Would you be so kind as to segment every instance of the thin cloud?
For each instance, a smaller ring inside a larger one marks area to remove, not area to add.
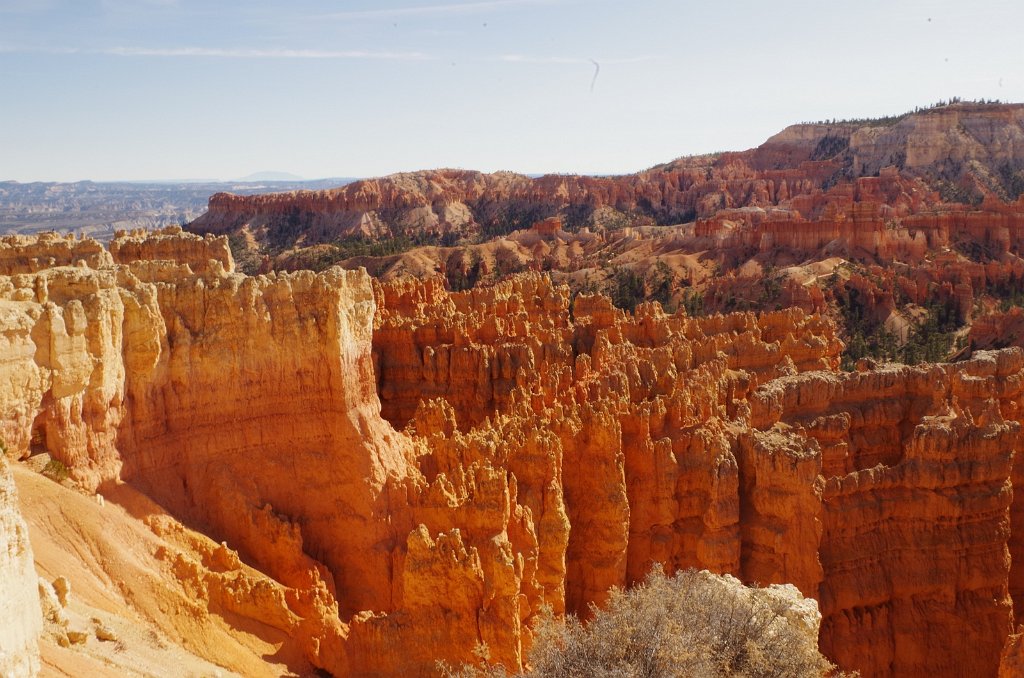
[[[194,58],[198,57],[234,59],[361,59],[415,61],[432,59],[432,56],[419,52],[399,52],[356,50],[271,49],[236,49],[193,47],[161,48],[131,47],[87,48],[63,47],[31,48],[25,49],[7,46],[0,46],[0,53],[37,53],[61,55],[76,54],[86,54],[131,57]]]
[[[481,0],[483,1],[431,5],[346,11],[329,14],[327,17],[337,19],[374,18],[425,15],[442,15],[475,13],[485,11],[520,6],[557,4],[563,0]]]
[[[508,63],[542,64],[591,65],[596,63],[611,65],[639,63],[656,59],[654,55],[641,55],[632,57],[597,59],[574,57],[542,56],[536,56],[517,54],[507,54],[496,57],[495,60]]]
[[[207,57],[241,59],[371,59],[394,60],[427,60],[430,56],[419,52],[398,52],[355,50],[270,49],[233,49],[190,47],[176,48],[134,48],[116,47],[98,51],[100,53],[121,56],[188,57]]]

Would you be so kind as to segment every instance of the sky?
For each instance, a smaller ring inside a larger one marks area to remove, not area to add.
[[[1024,52],[1019,37],[1024,5],[1020,0],[935,1],[874,0],[836,1],[538,0],[290,0],[0,0],[0,180],[47,181],[211,178],[229,180],[262,171],[289,172],[306,178],[371,176],[436,167],[600,174],[629,173],[685,155],[751,148],[788,125],[799,121],[895,114],[954,96],[1024,102]]]

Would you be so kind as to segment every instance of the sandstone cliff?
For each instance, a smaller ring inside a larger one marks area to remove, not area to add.
[[[136,261],[172,261],[179,264],[188,265],[193,272],[202,273],[218,265],[225,271],[231,272],[235,269],[231,252],[227,242],[213,237],[199,238],[182,235],[182,229],[178,226],[171,226],[160,230],[152,231],[139,230],[131,231],[117,231],[109,245],[109,249],[114,262],[120,264],[130,264]]]
[[[38,637],[42,629],[42,619],[32,552],[25,523],[20,513],[17,494],[6,457],[0,449],[0,616],[3,620],[0,630],[0,676],[35,676],[40,667]]]
[[[163,543],[153,547],[159,570],[192,596],[189,615],[223,614],[262,643],[276,642],[291,670],[324,669],[336,675],[429,675],[438,660],[465,662],[485,642],[495,662],[521,667],[542,607],[587,615],[589,603],[604,603],[610,587],[636,583],[658,562],[670,570],[694,566],[764,584],[791,583],[822,605],[821,648],[843,667],[872,675],[994,673],[1012,625],[1013,595],[1020,595],[1021,509],[1012,502],[1024,361],[1020,348],[982,354],[958,364],[839,373],[840,342],[831,319],[797,309],[691,318],[647,303],[626,314],[601,295],[577,295],[538,274],[516,276],[495,286],[451,294],[439,280],[374,283],[365,272],[338,269],[252,277],[229,272],[224,239],[161,233],[118,246],[124,264],[107,260],[0,276],[0,320],[7,349],[0,353],[0,426],[15,458],[45,451],[66,464],[78,486],[126,501],[122,481],[159,503],[174,519],[129,499]],[[201,530],[214,541],[183,537],[176,519]],[[216,660],[216,646],[192,639],[191,651]]]
[[[40,236],[25,236],[9,235],[0,237],[0,275],[9,276],[26,273],[33,273],[50,267],[83,265],[94,268],[109,265],[112,261],[111,256],[98,241],[90,239],[81,239],[74,236],[62,236],[51,232]]]
[[[752,421],[758,429],[771,425],[818,446],[826,480],[820,492],[822,527],[819,556],[822,569],[819,599],[823,613],[822,650],[843,666],[855,666],[867,675],[947,673],[973,655],[987,674],[995,671],[999,649],[1011,627],[1009,590],[1010,560],[1006,538],[1011,528],[1011,464],[1018,433],[1016,388],[1007,394],[1005,408],[1000,408],[1000,389],[985,386],[1006,378],[1015,385],[1024,364],[1022,353],[985,354],[955,367],[893,368],[842,377],[818,374],[777,380],[754,395]],[[973,623],[945,626],[943,608]],[[903,633],[900,629],[929,627],[928,634]],[[885,499],[898,493],[900,501]]]
[[[361,181],[336,191],[247,197],[217,196],[195,230],[227,233],[261,253],[244,252],[245,270],[321,269],[336,262],[349,269],[364,267],[377,279],[442,277],[453,291],[530,270],[547,272],[576,292],[604,291],[622,308],[655,299],[671,310],[684,305],[695,312],[770,311],[794,306],[840,319],[840,335],[848,344],[847,367],[864,355],[908,361],[941,360],[1014,341],[968,335],[973,322],[990,335],[988,314],[1024,299],[1024,204],[1019,197],[1021,106],[958,103],[890,120],[793,126],[752,151],[684,159],[632,175],[616,177],[528,177],[444,170]]]
[[[386,314],[374,340],[384,415],[404,425],[415,393],[450,398],[453,408],[442,430],[500,428],[500,441],[532,436],[537,429],[556,433],[547,453],[561,469],[562,501],[570,528],[564,548],[566,610],[585,613],[588,602],[602,602],[606,587],[637,582],[652,562],[735,573],[748,581],[793,583],[823,604],[822,649],[842,666],[871,675],[922,675],[971,665],[983,673],[993,673],[1012,622],[1010,592],[1011,462],[1019,428],[1016,390],[1024,365],[1020,352],[984,355],[962,365],[928,369],[892,368],[864,375],[798,371],[834,367],[835,350],[826,328],[794,311],[755,317],[737,315],[698,321],[669,318],[646,306],[632,319],[597,299],[576,298],[571,319],[530,328],[526,317],[552,317],[541,309],[567,309],[567,299],[529,278],[512,285],[448,296],[436,285],[387,284],[377,292]],[[431,469],[436,460],[424,454],[420,468]],[[501,411],[518,413],[514,428]],[[414,416],[410,429],[423,428]]]

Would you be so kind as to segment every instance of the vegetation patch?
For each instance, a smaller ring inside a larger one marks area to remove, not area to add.
[[[860,292],[855,288],[836,290],[835,296],[836,306],[843,321],[846,335],[846,346],[841,357],[841,368],[848,371],[854,369],[859,359],[868,358],[913,365],[925,362],[941,362],[948,358],[955,344],[957,330],[963,326],[953,297],[931,301],[923,307],[923,316],[910,331],[905,341],[901,342],[899,337],[879,323],[870,318]]]
[[[664,261],[659,261],[642,275],[633,269],[625,267],[618,267],[610,279],[605,290],[615,306],[632,313],[640,303],[647,301],[658,301],[667,312],[673,312],[677,306],[673,301],[673,296],[678,286],[678,282],[670,267]]]
[[[261,251],[252,249],[247,246],[245,237],[240,233],[232,233],[228,235],[229,246],[237,270],[248,275],[255,275],[259,272],[262,262]]]
[[[60,461],[56,459],[50,459],[43,468],[41,474],[57,483],[61,483],[67,480],[70,474],[68,468]]]
[[[657,569],[643,583],[628,591],[613,590],[605,609],[592,608],[593,620],[585,624],[572,616],[560,621],[547,610],[536,625],[537,636],[529,655],[530,670],[516,675],[549,678],[572,678],[588,676],[718,676],[790,678],[834,675],[835,668],[817,650],[817,633],[793,620],[793,597],[762,589],[751,589],[730,578],[692,570],[678,572],[674,577],[667,577]],[[477,665],[456,669],[441,663],[441,675],[465,678],[509,676],[504,667],[490,665],[488,648],[482,644],[477,649]]]

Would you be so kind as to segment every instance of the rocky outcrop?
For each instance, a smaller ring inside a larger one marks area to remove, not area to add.
[[[761,582],[791,582],[822,602],[822,649],[844,667],[872,675],[918,675],[971,667],[985,675],[994,672],[1012,621],[1010,551],[1012,459],[1019,429],[1016,384],[1020,383],[1024,358],[1020,353],[981,354],[960,366],[891,369],[845,375],[832,372],[828,335],[814,342],[815,331],[798,312],[681,321],[644,306],[632,319],[597,299],[576,298],[571,321],[525,330],[492,327],[496,318],[541,316],[540,308],[566,309],[567,303],[528,278],[511,285],[448,296],[436,285],[389,284],[377,289],[383,309],[375,345],[384,413],[405,424],[404,401],[420,390],[456,404],[441,430],[455,431],[465,418],[473,436],[499,418],[503,439],[516,438],[502,412],[517,412],[524,428],[555,431],[562,464],[562,500],[570,527],[565,549],[565,609],[584,613],[589,602],[601,603],[606,587],[636,582],[653,561],[676,567],[706,567]],[[504,381],[498,365],[518,355],[520,384]],[[574,348],[572,354],[559,354],[557,337]],[[454,363],[451,355],[465,355],[469,363]],[[425,454],[421,469],[435,463]],[[425,427],[413,418],[410,431]]]
[[[1010,636],[1004,649],[999,668],[998,674],[999,678],[1018,678],[1024,675],[1024,644],[1022,644],[1022,636],[1018,627],[1017,633]]]
[[[983,354],[956,367],[892,368],[841,377],[821,374],[784,378],[760,389],[753,400],[752,423],[759,428],[771,426],[819,448],[822,465],[829,469],[820,492],[820,602],[823,618],[821,650],[845,667],[855,667],[867,675],[918,675],[963,669],[966,656],[975,657],[975,669],[986,675],[994,673],[1012,621],[1009,591],[1010,557],[1007,540],[1011,524],[1011,464],[1019,430],[1018,421],[1003,419],[996,382],[1014,384],[1021,378],[1024,354]],[[1008,398],[1006,416],[1014,415],[1016,396]],[[904,629],[925,627],[929,633],[906,633]]]
[[[246,196],[218,193],[210,198],[208,212],[187,226],[192,232],[220,234],[247,231],[263,244],[306,246],[347,237],[411,236],[474,233],[485,227],[492,232],[506,233],[559,213],[591,215],[605,207],[620,213],[639,213],[665,223],[687,221],[696,216],[709,216],[722,208],[774,205],[777,199],[776,184],[787,186],[786,195],[810,193],[821,188],[823,182],[837,167],[827,163],[800,170],[753,170],[740,159],[722,166],[672,165],[622,177],[592,177],[569,175],[550,175],[534,179],[506,172],[490,174],[459,170],[433,170],[358,181],[339,189]]]
[[[799,211],[778,211],[770,215],[752,214],[748,211],[721,211],[712,219],[697,221],[695,235],[726,249],[755,251],[764,254],[787,251],[804,256],[838,255],[861,262],[923,262],[930,253],[946,250],[962,243],[974,243],[995,260],[1007,252],[1021,253],[1024,242],[1024,212],[1020,203],[1005,206],[989,205],[983,208],[950,208],[924,209],[924,203],[916,207],[868,200],[846,201],[830,192],[826,197],[827,212],[814,219],[805,219]],[[856,179],[856,186],[872,180]]]
[[[0,275],[9,276],[33,273],[49,268],[60,266],[87,266],[93,268],[108,266],[112,261],[110,253],[97,241],[72,235],[65,236],[54,233],[48,233],[38,236],[22,236],[14,235],[0,236]]]
[[[313,553],[335,573],[328,587],[348,610],[373,609],[390,597],[389,584],[381,575],[388,570],[389,551],[381,547],[393,538],[386,523],[387,501],[382,489],[387,476],[405,474],[404,444],[377,415],[369,348],[373,314],[372,294],[366,275],[335,269],[319,276],[307,273],[268,279],[237,276],[183,278],[174,284],[154,283],[159,314],[152,326],[152,353],[126,376],[130,399],[118,441],[126,464],[121,476],[133,481],[176,513],[208,526],[218,538],[226,538],[279,580],[290,584],[309,576],[312,562],[302,553]],[[248,471],[255,465],[263,470],[257,476]],[[342,497],[340,506],[328,497]]]
[[[136,278],[113,268],[99,270],[80,266],[45,269],[35,274],[0,278],[0,315],[5,332],[0,339],[4,346],[0,359],[0,432],[11,454],[17,458],[45,450],[70,468],[74,476],[92,488],[117,476],[121,459],[114,445],[123,415],[126,369],[135,366],[145,342],[125,342],[127,332],[133,340],[135,327],[157,313],[153,290],[140,287]]]
[[[1024,310],[1020,307],[1013,307],[1004,312],[992,313],[976,320],[972,325],[969,337],[970,345],[975,348],[982,349],[1004,348],[1008,346],[1024,346]]]
[[[38,637],[42,629],[42,616],[31,547],[27,528],[19,510],[17,493],[9,468],[6,456],[0,448],[0,617],[4,620],[0,628],[0,676],[35,676],[40,668]]]
[[[160,230],[150,231],[143,230],[125,231],[117,231],[109,246],[110,253],[115,263],[128,265],[137,262],[172,262],[189,267],[192,272],[205,273],[218,266],[223,270],[230,273],[234,271],[234,263],[229,245],[225,239],[209,236],[202,238],[183,233],[180,226],[171,226]]]
[[[887,165],[895,165],[916,173],[946,169],[947,178],[956,181],[974,173],[981,180],[989,180],[1003,167],[1019,168],[1024,159],[1024,104],[1001,105],[964,103],[941,107],[910,115],[888,127],[861,126],[849,136],[850,152],[854,155],[854,173],[871,173]],[[958,168],[951,174],[947,173],[949,167]]]
[[[791,583],[822,605],[821,647],[843,667],[874,675],[995,671],[1008,633],[1020,574],[1009,558],[1020,551],[1019,507],[1011,504],[1024,363],[1020,349],[982,354],[960,364],[838,373],[840,344],[832,320],[797,309],[691,318],[647,303],[626,314],[601,295],[576,295],[539,274],[520,275],[494,286],[451,294],[440,281],[374,283],[365,272],[338,269],[252,277],[231,273],[217,256],[225,241],[165,234],[120,246],[125,262],[59,267],[1,278],[0,425],[16,457],[44,450],[67,465],[79,486],[110,492],[127,480],[178,518],[224,544],[155,555],[195,599],[196,614],[227,613],[280,632],[286,651],[336,675],[427,675],[439,659],[459,664],[484,642],[493,661],[520,668],[533,640],[532,625],[544,607],[585,615],[615,587],[638,583],[657,562],[669,570],[694,567],[768,584]]]
[[[390,607],[389,551],[379,548],[390,539],[383,485],[389,473],[402,473],[404,445],[375,414],[370,342],[373,313],[372,293],[366,276],[334,270],[331,274],[251,279],[226,273],[217,260],[202,274],[190,273],[190,247],[206,244],[193,236],[180,238],[180,246],[163,248],[171,234],[130,244],[162,258],[117,266],[56,268],[7,280],[2,308],[6,342],[2,415],[4,436],[16,457],[44,449],[67,466],[76,482],[90,490],[123,479],[133,481],[175,512],[231,543],[277,580],[302,593],[283,608],[311,622],[296,627],[296,642],[307,650],[313,663],[346,674],[337,599],[350,611]],[[295,476],[297,467],[308,470],[308,477]],[[253,477],[253,464],[266,471]],[[266,382],[269,374],[287,381]],[[343,496],[343,507],[329,499]],[[259,383],[271,390],[259,395]]]
[[[875,175],[886,167],[896,167],[911,176],[938,176],[954,183],[971,180],[991,186],[998,181],[1002,168],[1020,169],[1024,159],[1021,143],[1024,139],[1024,105],[963,102],[956,102],[885,119],[792,125],[748,153],[752,167],[793,166],[806,162],[828,158],[842,163],[853,176]]]
[[[222,194],[212,197],[208,213],[188,227],[199,233],[230,233],[248,271],[365,267],[375,278],[389,281],[402,277],[443,278],[450,290],[462,290],[528,270],[547,272],[576,292],[603,291],[626,309],[643,300],[658,300],[667,310],[685,306],[696,312],[769,311],[794,306],[844,319],[841,333],[854,359],[866,354],[915,362],[921,352],[913,343],[934,329],[927,324],[941,313],[943,337],[929,345],[929,360],[965,355],[962,328],[1024,296],[1024,159],[1020,153],[1024,105],[954,103],[886,119],[794,125],[750,151],[682,159],[635,174],[612,177],[554,176],[531,178],[513,174],[442,170],[403,174],[357,182],[336,190],[245,197]],[[973,343],[975,348],[999,348],[1010,344],[999,336]],[[411,396],[402,416],[410,417],[417,398]],[[489,398],[488,394],[467,392],[458,397]],[[454,360],[474,360],[460,352]]]
[[[886,120],[792,125],[753,150],[679,160],[635,174],[615,177],[547,176],[535,179],[513,174],[442,170],[401,174],[356,182],[339,189],[247,196],[219,193],[210,198],[208,212],[188,226],[197,233],[248,233],[259,243],[302,248],[346,237],[439,236],[448,233],[508,233],[557,214],[574,223],[599,224],[594,215],[605,209],[659,223],[678,223],[712,216],[724,210],[741,209],[764,214],[781,207],[809,220],[820,217],[826,189],[833,186],[831,202],[847,200],[866,203],[871,195],[890,208],[882,217],[902,216],[901,208],[939,204],[938,187],[950,201],[992,195],[1008,201],[1018,198],[1019,180],[1012,179],[1024,164],[1024,105],[956,103]],[[899,176],[910,191],[892,190]]]

